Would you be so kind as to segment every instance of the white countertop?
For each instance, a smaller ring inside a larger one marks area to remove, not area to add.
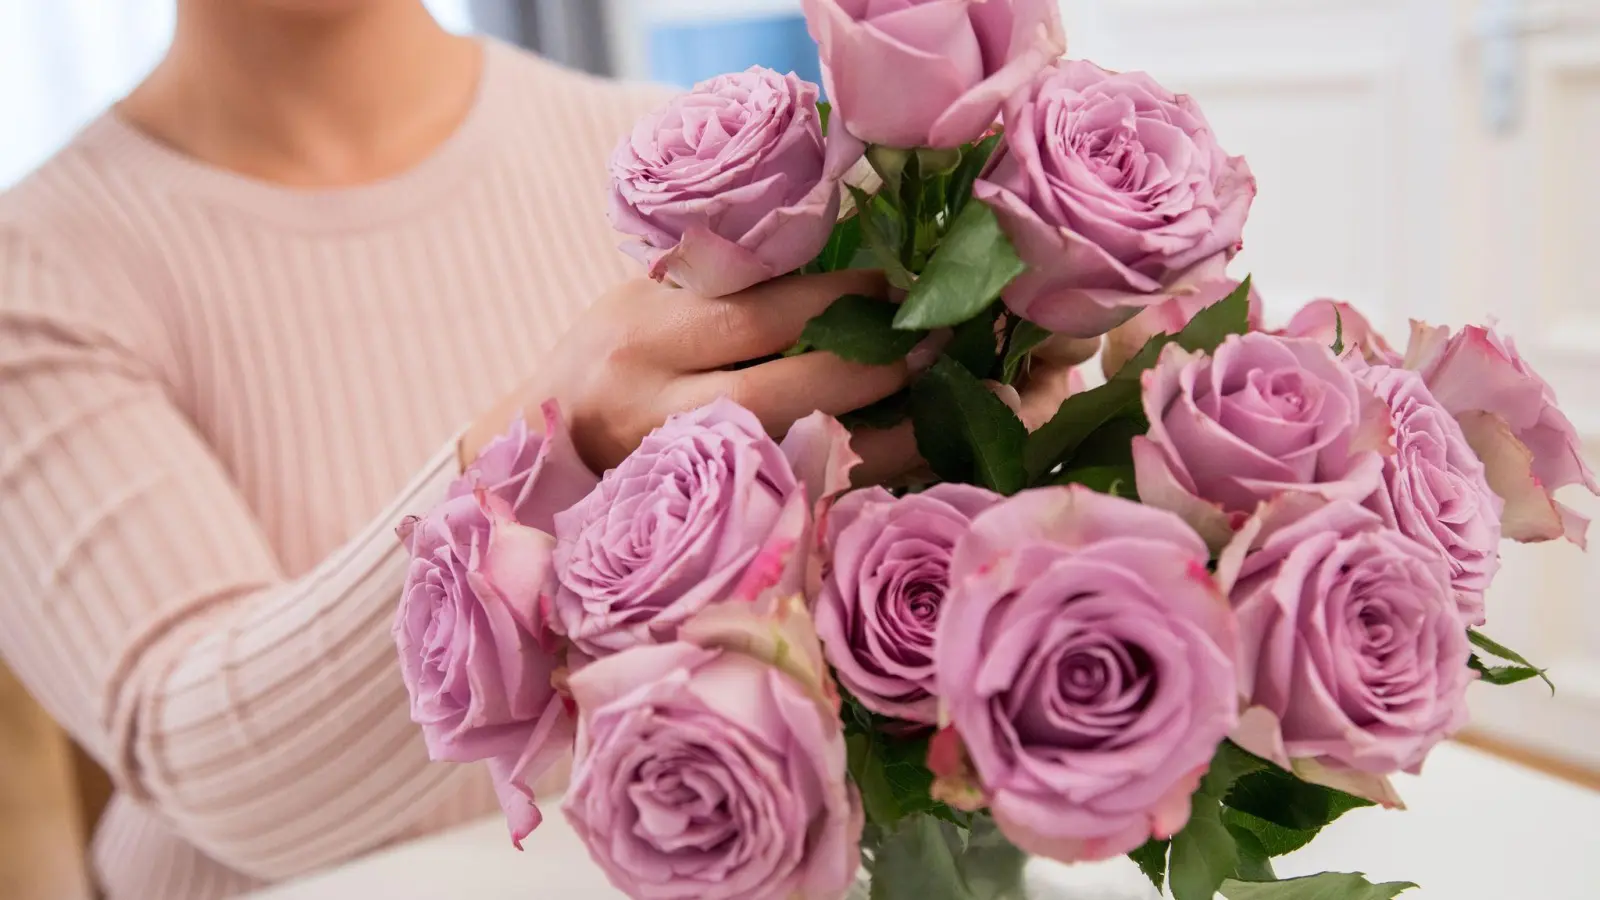
[[[1600,897],[1600,794],[1526,769],[1464,746],[1447,745],[1434,752],[1424,778],[1403,777],[1396,780],[1409,811],[1355,810],[1326,830],[1313,845],[1276,863],[1280,878],[1329,870],[1366,872],[1373,881],[1414,881],[1423,888],[1401,896],[1407,900],[1595,900]],[[329,871],[259,893],[255,900],[430,900],[436,898],[484,900],[622,900],[588,859],[587,853],[552,802],[544,823],[519,853],[511,847],[503,821],[489,820],[385,850]],[[1031,876],[1042,900],[1150,900],[1154,893],[1130,863],[1121,859],[1105,865],[1068,868],[1043,863]]]

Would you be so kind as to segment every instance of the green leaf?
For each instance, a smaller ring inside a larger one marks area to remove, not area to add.
[[[958,216],[964,209],[971,197],[974,183],[978,179],[1003,138],[1002,134],[993,134],[963,150],[961,161],[952,174],[947,196],[948,212],[953,217]]]
[[[1237,871],[1238,863],[1237,849],[1233,837],[1221,821],[1219,801],[1202,789],[1191,798],[1191,813],[1188,823],[1172,840],[1168,878],[1173,897],[1177,900],[1213,900],[1220,885]]]
[[[1225,802],[1229,807],[1288,829],[1299,830],[1315,830],[1331,823],[1350,810],[1374,805],[1371,801],[1334,789],[1306,782],[1275,766],[1269,766],[1240,778],[1226,795]]]
[[[1015,382],[1029,353],[1051,337],[1051,332],[1029,321],[1019,319],[1010,339],[1003,365],[1002,382],[1009,385]]]
[[[858,215],[853,215],[835,225],[828,242],[816,258],[806,266],[804,271],[810,274],[832,272],[852,268],[858,254],[862,246],[862,218]]]
[[[1473,645],[1497,658],[1515,663],[1523,667],[1536,670],[1537,674],[1548,686],[1553,695],[1555,691],[1555,685],[1548,677],[1543,669],[1539,669],[1521,655],[1498,643],[1476,630],[1468,629],[1468,638]]]
[[[890,283],[896,287],[909,290],[914,280],[900,256],[905,234],[905,224],[899,213],[880,195],[869,195],[853,185],[846,185],[854,201],[861,224],[863,243],[878,266],[884,270]]]
[[[1167,840],[1159,840],[1151,839],[1128,855],[1151,881],[1159,893],[1163,890],[1167,866],[1167,857],[1171,842]]]
[[[1007,284],[1025,269],[994,214],[985,204],[969,204],[954,221],[900,308],[894,327],[905,329],[928,329],[958,325],[973,317],[996,299]]]
[[[910,390],[905,389],[866,407],[839,416],[839,421],[848,429],[853,431],[859,428],[882,430],[890,429],[904,421],[910,416]]]
[[[1199,790],[1219,800],[1229,795],[1230,790],[1244,777],[1268,769],[1270,764],[1239,747],[1231,741],[1225,740],[1218,746]]]
[[[880,825],[887,826],[899,821],[903,815],[893,789],[886,776],[882,759],[878,754],[872,735],[865,733],[857,733],[846,736],[847,758],[847,767],[861,795],[864,810],[870,821]]]
[[[1316,837],[1321,829],[1289,829],[1237,810],[1225,807],[1222,816],[1225,825],[1237,836],[1237,829],[1243,828],[1253,833],[1269,857],[1283,856],[1307,845]]]
[[[1480,673],[1481,680],[1486,683],[1498,686],[1511,685],[1542,676],[1541,671],[1532,667],[1516,666],[1488,666],[1474,653],[1469,659],[1468,667]]]
[[[1237,851],[1238,862],[1234,876],[1242,881],[1253,882],[1264,882],[1277,880],[1270,859],[1270,855],[1263,843],[1252,830],[1227,821],[1225,814],[1223,823],[1234,840]]]
[[[1105,423],[1087,436],[1066,462],[1072,468],[1099,466],[1132,466],[1132,441],[1135,436],[1146,434],[1150,426],[1141,409],[1135,407]]]
[[[1342,315],[1336,306],[1334,309],[1336,320],[1336,330],[1334,342],[1330,349],[1335,356],[1342,356],[1345,349]]]
[[[827,135],[831,119],[832,108],[831,103],[824,101],[818,101],[816,105],[819,117],[822,134]]]
[[[976,900],[1005,900],[1022,896],[1023,878],[1027,855],[1008,841],[989,816],[976,816],[969,830],[967,845],[958,862],[958,866],[969,893]]]
[[[878,846],[872,869],[871,900],[976,900],[961,875],[957,857],[966,850],[964,836],[957,834],[962,829],[928,815],[906,816]]]
[[[889,301],[859,295],[845,295],[807,323],[800,339],[816,349],[831,352],[845,360],[872,365],[888,365],[902,360],[925,337],[925,332],[897,330],[891,326],[898,307]]]
[[[1416,884],[1397,882],[1373,885],[1361,873],[1323,873],[1316,875],[1265,883],[1252,883],[1228,879],[1222,886],[1220,892],[1229,900],[1390,900],[1405,891],[1417,888]]]
[[[999,354],[996,325],[1000,312],[999,304],[994,304],[987,310],[955,328],[951,339],[943,353],[958,362],[977,379],[987,379],[995,368]]]
[[[1016,414],[960,364],[944,355],[912,387],[912,413],[919,452],[943,480],[980,484],[1003,494],[1012,494],[1026,486],[1021,455],[1028,433]]]
[[[1253,279],[1248,275],[1231,294],[1197,313],[1191,320],[1172,340],[1191,352],[1212,352],[1229,336],[1247,333],[1249,326],[1249,296]],[[1153,366],[1154,358],[1148,363]]]
[[[1070,467],[1054,477],[1050,483],[1054,485],[1081,485],[1097,492],[1127,499],[1137,499],[1136,473],[1132,465],[1120,466],[1102,466]]]
[[[1025,458],[1028,483],[1038,483],[1064,461],[1071,459],[1082,443],[1099,428],[1119,416],[1136,410],[1141,398],[1140,375],[1157,363],[1163,347],[1174,342],[1191,351],[1212,351],[1229,335],[1246,333],[1248,324],[1250,278],[1246,278],[1239,288],[1226,298],[1200,312],[1176,335],[1156,335],[1104,385],[1069,397],[1051,420],[1030,435]]]

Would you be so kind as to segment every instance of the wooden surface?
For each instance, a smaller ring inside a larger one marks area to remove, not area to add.
[[[90,896],[83,874],[78,792],[74,787],[73,750],[63,734],[4,667],[0,664],[0,900],[81,900]]]

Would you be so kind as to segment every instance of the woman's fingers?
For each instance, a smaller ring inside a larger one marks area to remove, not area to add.
[[[796,343],[808,322],[842,296],[856,294],[878,297],[885,296],[887,286],[881,271],[852,270],[824,274],[781,278],[723,298],[701,298],[686,292],[649,298],[656,306],[651,332],[640,336],[661,361],[683,371],[708,371],[780,353]]]
[[[909,420],[887,429],[860,428],[852,434],[851,447],[863,460],[852,472],[852,481],[856,486],[879,485],[894,487],[925,475],[926,465],[918,451],[913,426]]]
[[[870,405],[901,390],[908,382],[909,370],[904,362],[880,367],[848,362],[830,353],[814,352],[782,358],[735,371],[715,371],[687,377],[682,382],[690,394],[689,405],[696,406],[723,395],[754,413],[773,436],[782,436],[794,422],[818,410],[835,417]]]

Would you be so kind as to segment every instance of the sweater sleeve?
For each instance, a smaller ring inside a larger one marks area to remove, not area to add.
[[[123,298],[109,297],[81,273],[47,264],[30,242],[0,234],[0,654],[70,733],[111,771],[118,784],[215,859],[258,878],[284,879],[348,857],[398,834],[423,810],[460,786],[452,767],[431,765],[409,716],[389,628],[407,562],[393,529],[404,513],[424,511],[442,497],[459,468],[451,440],[368,526],[304,577],[286,579],[235,485],[167,392],[149,351],[159,330]]]

